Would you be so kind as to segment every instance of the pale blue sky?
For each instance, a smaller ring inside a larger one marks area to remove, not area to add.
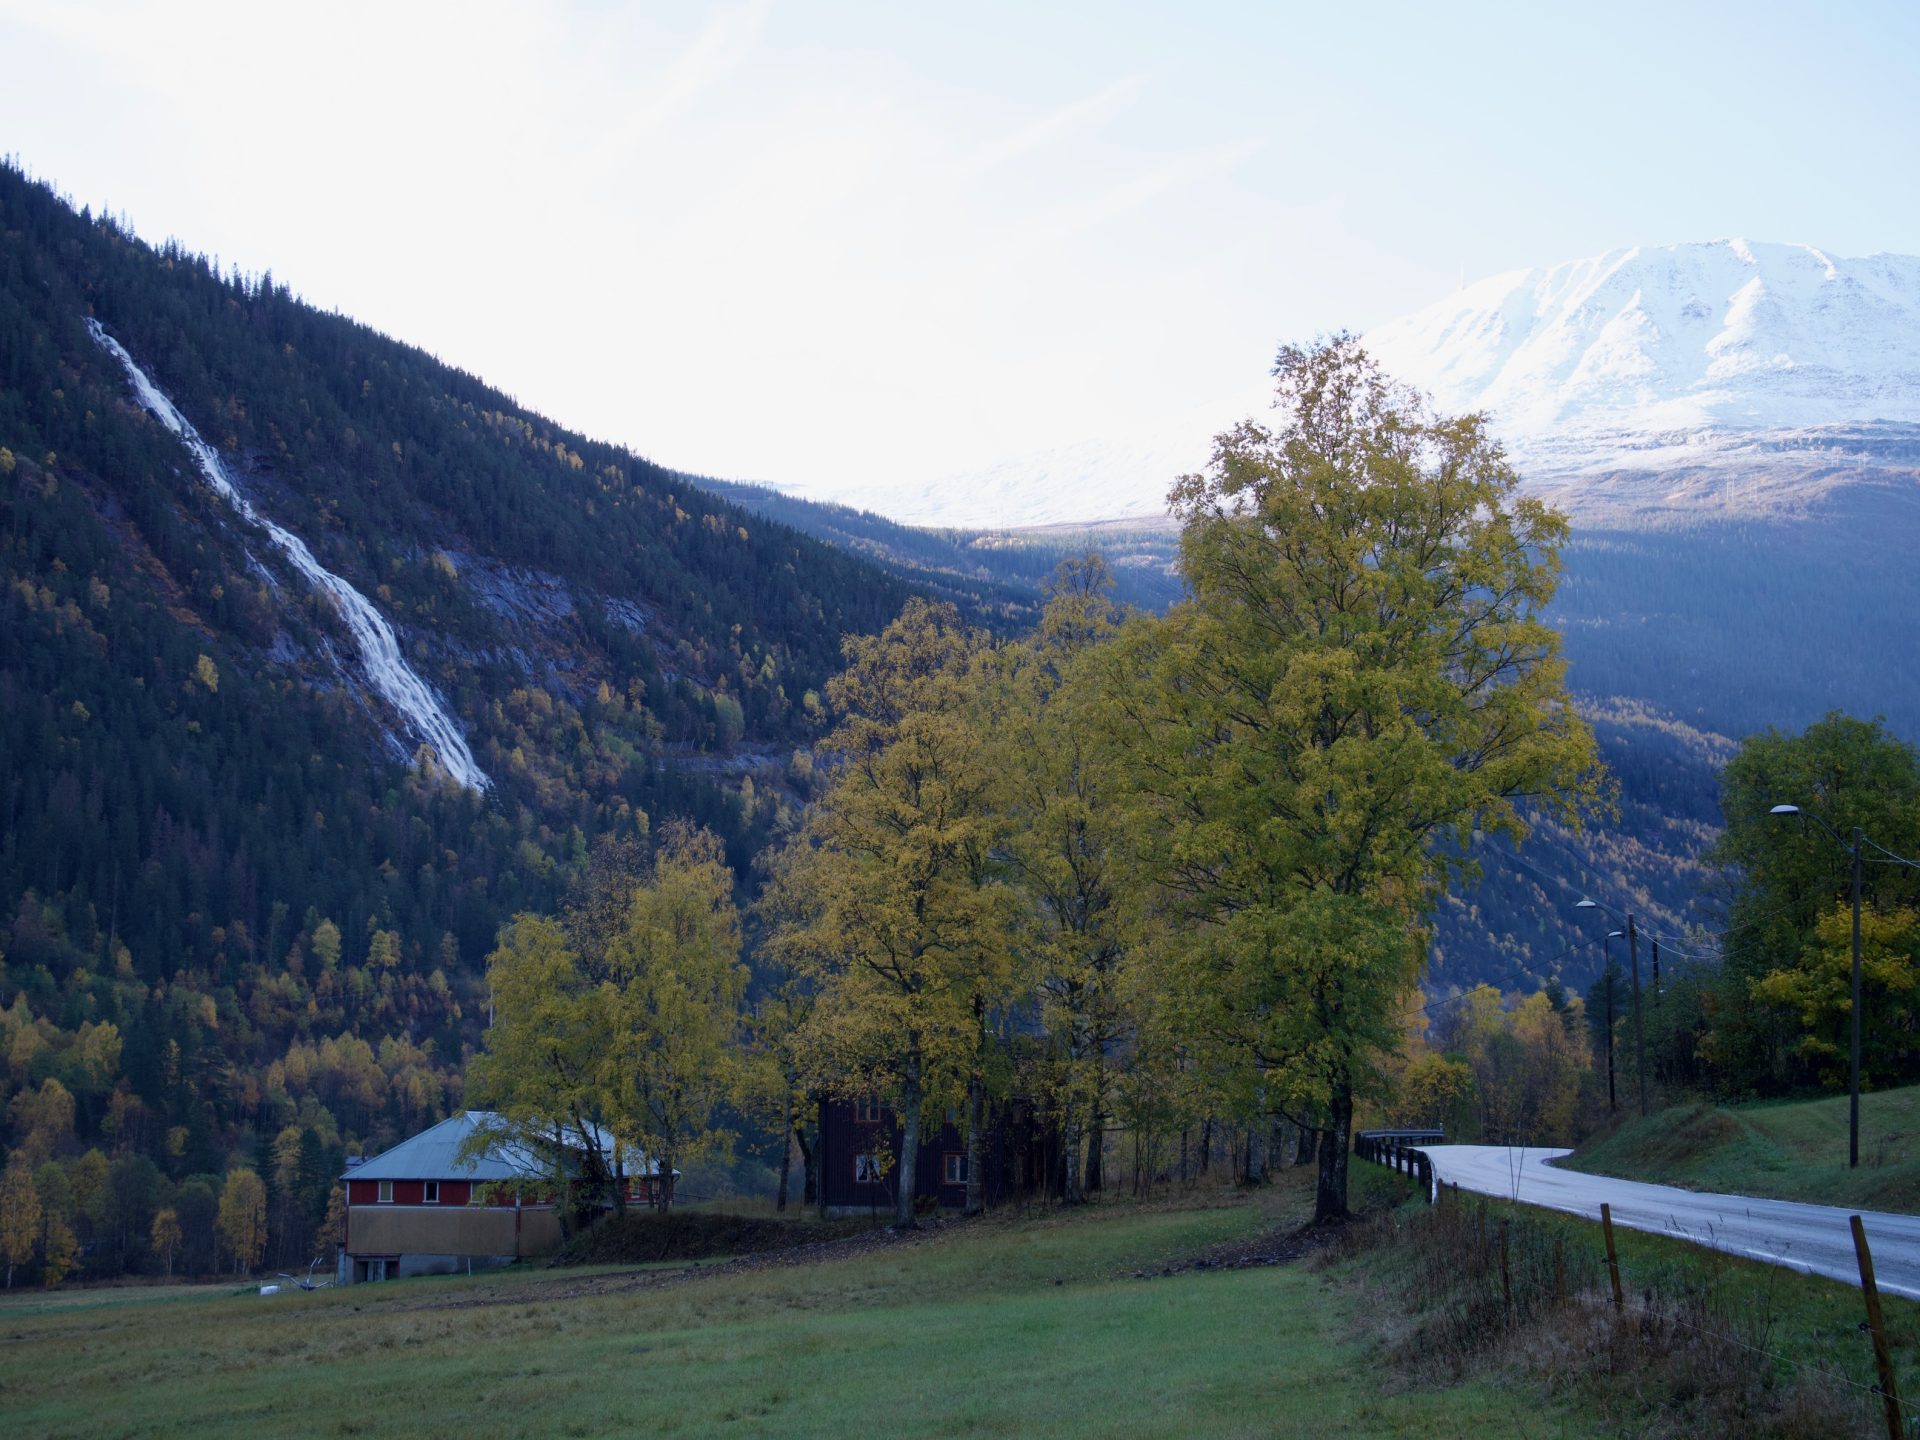
[[[1257,391],[1275,344],[1338,326],[1363,330],[1482,275],[1634,245],[1726,236],[1809,242],[1843,255],[1920,250],[1920,5],[915,5],[902,3],[206,5],[0,0],[0,146],[77,199],[124,211],[148,237],[177,236],[468,367],[564,422],[689,470],[809,483],[911,481],[1230,409]]]

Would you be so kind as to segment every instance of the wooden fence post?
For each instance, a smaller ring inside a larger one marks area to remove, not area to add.
[[[1617,1256],[1610,1206],[1606,1201],[1599,1205],[1614,1305],[1617,1311],[1624,1309],[1624,1295]]]
[[[1873,1343],[1883,1404],[1890,1440],[1903,1440],[1902,1414],[1871,1257],[1861,1217],[1857,1214],[1849,1217]]]
[[[1499,1226],[1501,1271],[1504,1310],[1511,1319],[1512,1305],[1509,1250],[1509,1220],[1503,1216]]]

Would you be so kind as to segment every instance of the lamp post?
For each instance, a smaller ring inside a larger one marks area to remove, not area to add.
[[[1852,922],[1851,989],[1851,1049],[1849,1103],[1849,1167],[1857,1169],[1859,1162],[1859,1106],[1861,1086],[1862,1022],[1861,931],[1862,853],[1865,840],[1863,829],[1855,826],[1850,840],[1844,837],[1828,822],[1790,803],[1771,806],[1770,815],[1799,817],[1804,831],[1805,821],[1812,820],[1850,854]]]
[[[1611,963],[1610,939],[1621,937],[1624,932],[1615,930],[1607,933],[1603,940],[1603,957],[1604,969],[1607,1078],[1610,1115],[1618,1112],[1615,1088],[1614,1041],[1613,977]]]
[[[1639,1110],[1643,1117],[1649,1114],[1649,1106],[1637,942],[1637,930],[1632,912],[1626,912],[1623,917],[1626,928],[1624,932],[1629,942]],[[1614,913],[1610,909],[1590,899],[1581,899],[1574,908],[1579,909],[1599,909]]]

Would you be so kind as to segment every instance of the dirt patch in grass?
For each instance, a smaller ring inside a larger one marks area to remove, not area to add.
[[[1303,1259],[1330,1241],[1338,1230],[1337,1226],[1306,1226],[1291,1230],[1278,1229],[1247,1239],[1223,1242],[1171,1261],[1161,1267],[1131,1271],[1132,1278],[1143,1279],[1167,1277],[1199,1271],[1240,1269],[1283,1264]]]

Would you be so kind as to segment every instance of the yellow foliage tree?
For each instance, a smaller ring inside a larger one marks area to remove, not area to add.
[[[0,1178],[0,1257],[6,1264],[6,1287],[11,1288],[14,1268],[31,1260],[39,1239],[41,1207],[32,1172],[25,1155],[15,1151]]]
[[[1838,1089],[1847,1083],[1848,1052],[1846,1034],[1851,1013],[1852,919],[1850,904],[1837,903],[1822,911],[1815,925],[1814,943],[1802,949],[1795,966],[1770,971],[1751,984],[1757,998],[1795,1011],[1804,1029],[1796,1048],[1817,1063],[1822,1083]],[[1896,1049],[1911,1036],[1920,1008],[1920,969],[1915,953],[1920,947],[1920,916],[1913,908],[1865,905],[1861,914],[1861,965],[1864,1012],[1873,1022],[1863,1027],[1863,1081],[1870,1085],[1876,1075],[1889,1079],[1899,1071]]]
[[[223,1246],[233,1258],[237,1273],[244,1274],[258,1263],[265,1249],[267,1234],[267,1196],[265,1184],[254,1170],[242,1166],[229,1173],[220,1196],[216,1219],[216,1229]]]
[[[775,952],[817,984],[810,1050],[843,1094],[871,1087],[891,1093],[902,1124],[894,1223],[911,1227],[924,1109],[935,1090],[968,1091],[969,1150],[977,1151],[989,1012],[1009,993],[1011,960],[1005,890],[994,883],[994,782],[978,724],[986,636],[962,626],[953,607],[914,599],[880,635],[846,640],[847,668],[828,685],[828,700],[841,718],[822,747],[831,781],[779,863],[793,904],[769,943]]]
[[[153,1251],[163,1257],[166,1274],[170,1280],[175,1256],[183,1242],[183,1234],[176,1209],[166,1207],[156,1211],[151,1224],[149,1242]]]
[[[1599,771],[1591,732],[1569,705],[1559,635],[1541,616],[1555,589],[1566,519],[1519,490],[1519,479],[1479,416],[1446,418],[1388,379],[1350,336],[1282,351],[1276,364],[1278,427],[1248,421],[1219,437],[1209,471],[1180,480],[1172,495],[1190,597],[1161,621],[1133,623],[1108,652],[1110,705],[1131,747],[1142,807],[1136,828],[1193,937],[1168,979],[1182,990],[1196,1044],[1228,1043],[1253,1056],[1273,1094],[1322,1115],[1316,1218],[1345,1215],[1352,1111],[1400,1041],[1392,1006],[1417,978],[1426,948],[1425,920],[1442,885],[1470,868],[1463,841],[1480,831],[1524,839],[1533,810],[1575,818],[1580,803],[1598,795]]]

